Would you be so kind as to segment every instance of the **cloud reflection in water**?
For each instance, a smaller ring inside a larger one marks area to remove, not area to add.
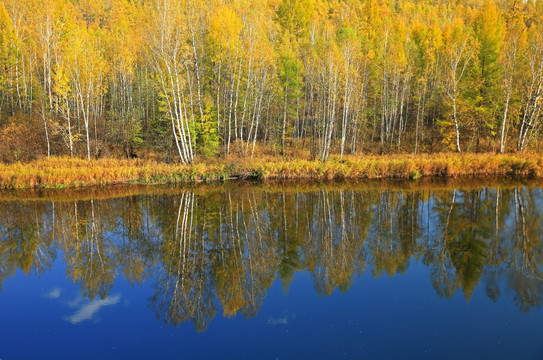
[[[85,300],[79,299],[69,303],[71,307],[80,307],[73,315],[63,318],[72,324],[76,324],[80,323],[84,321],[91,320],[93,317],[102,307],[114,305],[120,302],[121,296],[120,294],[115,294],[104,299],[100,299],[81,304]]]
[[[60,297],[61,293],[62,290],[59,288],[53,288],[51,291],[44,295],[45,298],[54,299],[56,299]]]

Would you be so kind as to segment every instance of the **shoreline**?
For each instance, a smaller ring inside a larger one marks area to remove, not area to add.
[[[178,195],[189,191],[201,196],[212,193],[221,194],[225,191],[240,195],[253,191],[263,191],[269,193],[306,193],[323,190],[330,191],[368,191],[383,190],[407,192],[429,191],[434,192],[447,191],[452,189],[469,191],[484,188],[491,188],[510,189],[520,187],[534,188],[543,186],[543,177],[534,178],[502,177],[468,176],[464,177],[428,177],[415,181],[404,179],[363,179],[325,180],[297,179],[257,181],[251,180],[238,180],[221,182],[147,185],[141,184],[124,184],[70,188],[0,189],[0,202],[7,201],[48,201],[63,202],[92,200],[102,200],[144,195],[149,196]]]
[[[267,157],[252,159],[229,158],[225,159],[202,160],[190,165],[169,164],[137,159],[133,160],[101,159],[89,161],[77,158],[45,158],[26,163],[0,164],[0,189],[47,189],[80,188],[124,184],[137,184],[148,185],[209,183],[243,179],[266,180],[349,180],[376,179],[405,179],[418,180],[422,178],[456,178],[478,176],[498,178],[507,177],[538,178],[543,177],[543,155],[534,153],[514,153],[501,155],[492,153],[476,154],[439,153],[431,155],[392,155],[346,156],[342,161],[337,157],[332,157],[326,162],[276,157]]]

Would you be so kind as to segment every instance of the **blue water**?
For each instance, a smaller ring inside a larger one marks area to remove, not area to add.
[[[417,256],[410,257],[406,271],[374,276],[369,269],[354,275],[351,286],[343,292],[336,287],[330,295],[319,295],[311,269],[301,268],[288,285],[277,276],[265,293],[265,297],[255,316],[246,317],[239,312],[233,317],[223,316],[221,300],[213,298],[217,311],[205,330],[198,332],[190,320],[176,325],[166,325],[163,318],[150,303],[157,284],[155,267],[144,280],[129,283],[117,267],[113,284],[105,296],[87,297],[81,289],[81,283],[74,283],[67,272],[63,252],[57,249],[52,266],[38,276],[33,268],[27,275],[19,268],[4,280],[0,293],[0,359],[138,359],[161,358],[192,359],[222,358],[227,359],[253,358],[272,359],[329,358],[403,359],[543,359],[543,311],[538,304],[522,312],[513,291],[505,285],[507,275],[503,272],[498,281],[503,292],[495,302],[488,297],[486,284],[491,273],[489,264],[484,265],[484,272],[472,293],[468,297],[460,289],[449,298],[438,296],[431,277],[431,269]]]
[[[36,359],[45,357],[58,359],[173,358],[267,358],[271,359],[318,358],[403,358],[452,359],[471,358],[534,359],[543,358],[542,310],[538,309],[527,315],[521,315],[512,300],[504,298],[497,303],[491,302],[482,291],[476,291],[468,304],[460,293],[446,301],[436,296],[423,265],[413,264],[404,275],[374,279],[368,274],[361,276],[345,294],[335,291],[330,297],[318,297],[308,273],[299,273],[285,294],[279,280],[268,290],[266,299],[256,318],[246,319],[241,315],[231,318],[216,317],[204,333],[196,333],[192,324],[184,323],[178,327],[164,326],[148,308],[147,299],[152,291],[149,282],[131,287],[122,277],[117,280],[108,298],[112,304],[99,306],[100,300],[91,301],[83,299],[78,288],[66,280],[62,263],[58,262],[50,272],[40,277],[26,276],[20,272],[6,281],[0,294],[1,322],[0,354],[2,359]]]

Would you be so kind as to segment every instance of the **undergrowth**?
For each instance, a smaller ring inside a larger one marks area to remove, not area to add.
[[[266,157],[246,160],[237,158],[197,162],[190,165],[170,164],[141,160],[102,159],[89,161],[77,158],[58,157],[38,160],[26,163],[0,164],[0,188],[18,189],[25,188],[55,188],[80,187],[126,183],[150,184],[204,182],[222,181],[234,178],[277,179],[371,179],[396,178],[416,180],[423,177],[501,176],[509,175],[527,177],[543,177],[543,156],[535,153],[517,153],[501,155],[491,154],[467,154],[443,153],[432,155],[347,156],[341,160],[337,157],[332,157],[326,162],[276,157]]]

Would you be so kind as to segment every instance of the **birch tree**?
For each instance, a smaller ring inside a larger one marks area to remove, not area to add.
[[[522,112],[517,143],[517,150],[521,151],[525,151],[530,141],[534,139],[538,132],[541,126],[543,114],[543,36],[535,25],[530,30],[528,49],[526,55],[526,60],[528,71],[528,75],[524,83],[524,97],[522,105]]]
[[[463,30],[463,26],[459,20],[455,20],[454,23],[447,26],[444,32],[444,59],[446,68],[445,91],[451,102],[452,112],[451,116],[454,123],[456,149],[458,153],[461,153],[460,138],[459,99],[461,95],[461,91],[462,81],[465,75],[473,53],[473,46],[470,42],[469,34],[466,34]]]
[[[157,76],[165,114],[170,118],[172,133],[181,163],[189,164],[193,161],[195,156],[193,139],[194,121],[189,115],[188,93],[186,79],[186,67],[189,60],[188,55],[190,50],[187,42],[188,38],[185,19],[181,10],[177,3],[170,0],[157,0],[152,10],[152,22],[148,41],[150,62]]]

